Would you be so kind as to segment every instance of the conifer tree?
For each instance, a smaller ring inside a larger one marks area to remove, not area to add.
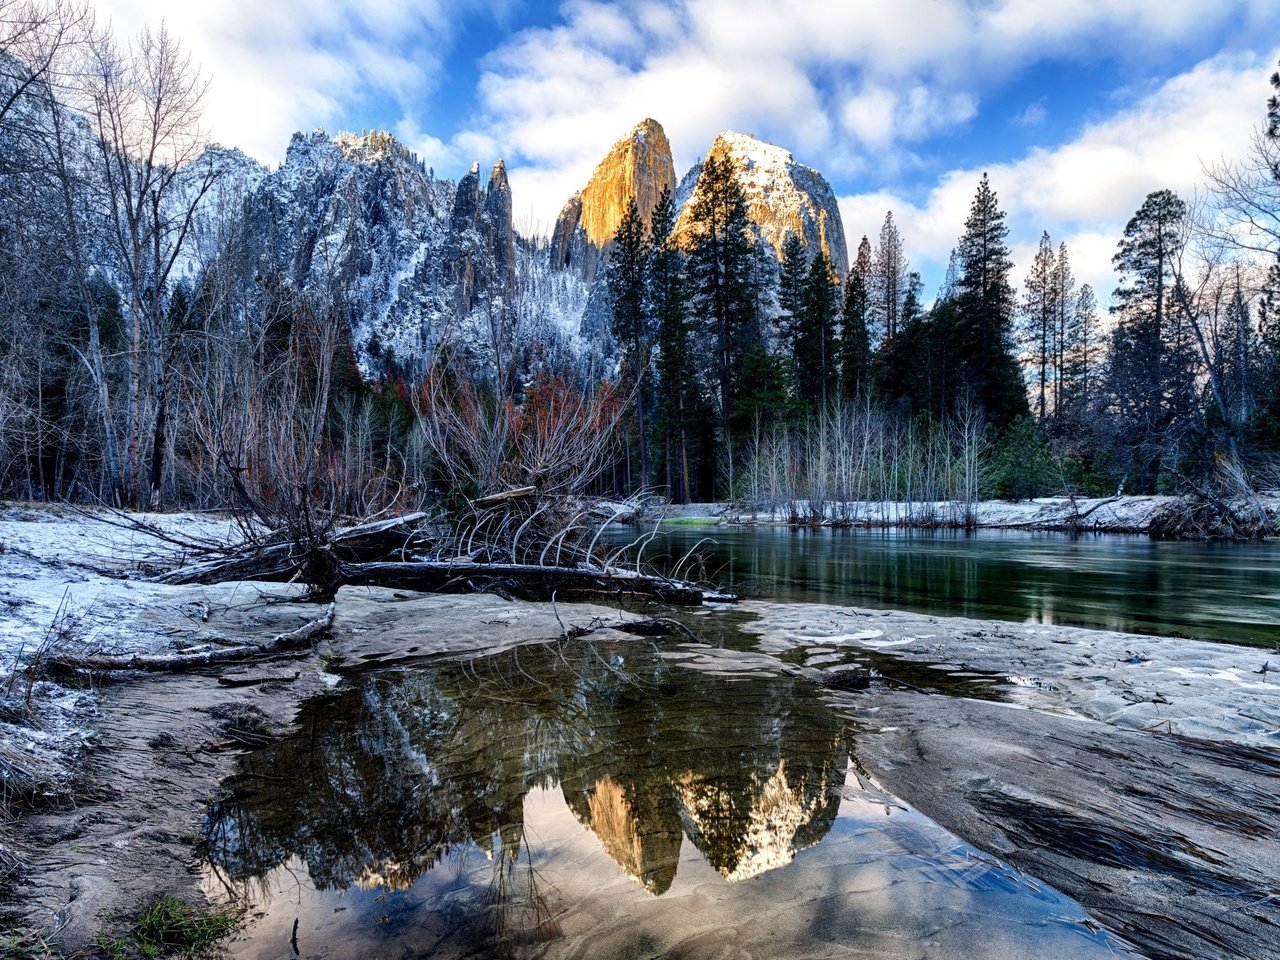
[[[868,393],[871,385],[871,353],[869,332],[867,324],[868,300],[864,276],[855,269],[850,272],[845,286],[841,315],[841,331],[839,345],[839,356],[841,395],[847,399],[855,399]]]
[[[825,252],[819,251],[812,261],[804,277],[800,294],[799,310],[794,327],[793,347],[799,396],[812,408],[825,406],[828,399],[834,395],[834,374],[837,368],[834,344],[834,332],[838,309],[838,283]]]
[[[904,252],[902,239],[890,210],[883,223],[867,283],[875,335],[880,339],[889,339],[897,334],[902,306],[907,291],[908,265]]]
[[[731,447],[735,388],[745,352],[758,341],[755,275],[744,200],[731,158],[712,153],[704,161],[691,206],[691,247],[688,264],[690,289],[697,311],[708,329],[711,356],[705,359],[715,387],[723,444]]]
[[[801,293],[808,267],[808,263],[804,242],[797,233],[789,231],[784,242],[779,273],[778,296],[780,312],[779,323],[780,331],[788,340],[794,336],[794,323],[800,312]]]
[[[656,326],[658,389],[656,436],[661,453],[660,482],[665,484],[673,502],[688,502],[693,495],[699,460],[695,439],[700,436],[699,425],[706,417],[694,361],[683,258],[671,240],[676,218],[671,190],[665,187],[652,213],[648,260],[649,294]]]
[[[649,424],[648,412],[651,400],[650,365],[653,339],[647,301],[648,273],[646,230],[634,201],[630,199],[610,248],[606,277],[611,313],[611,332],[619,348],[621,357],[621,384],[625,395],[632,396],[635,415],[633,440],[639,454],[639,485],[647,482],[649,471],[647,436]],[[636,478],[628,475],[628,487],[634,487]]]
[[[1071,269],[1067,245],[1063,241],[1058,247],[1053,278],[1054,304],[1056,315],[1054,373],[1053,380],[1054,386],[1053,395],[1055,417],[1063,405],[1063,388],[1067,346],[1068,330],[1072,323],[1077,298],[1075,277]]]
[[[1056,338],[1059,313],[1056,283],[1057,262],[1050,237],[1047,231],[1042,235],[1037,252],[1025,281],[1025,292],[1022,304],[1023,328],[1023,340],[1027,344],[1029,357],[1036,374],[1037,417],[1043,425],[1048,415],[1052,373],[1057,350]]]
[[[1194,362],[1189,335],[1173,307],[1177,277],[1176,263],[1185,243],[1186,205],[1170,190],[1152,192],[1128,223],[1113,262],[1122,282],[1113,295],[1112,313],[1116,318],[1107,377],[1108,400],[1119,422],[1122,447],[1141,491],[1154,492],[1161,469],[1175,466],[1169,459],[1177,457],[1176,436],[1194,407]]]
[[[990,423],[1001,429],[1029,410],[1020,370],[1012,346],[1014,294],[1008,278],[1012,267],[1006,242],[1008,230],[994,192],[984,172],[957,248],[957,261],[960,272],[955,301],[955,348],[960,395],[953,400],[967,399],[979,406]]]

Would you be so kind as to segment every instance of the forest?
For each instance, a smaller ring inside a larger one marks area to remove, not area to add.
[[[733,167],[708,157],[693,197],[691,230],[675,236],[676,207],[669,189],[651,212],[629,208],[608,250],[602,301],[606,320],[586,356],[539,340],[516,315],[553,286],[542,238],[513,237],[522,272],[507,295],[461,306],[484,335],[464,345],[442,323],[413,358],[356,338],[357,295],[336,268],[329,283],[302,286],[245,255],[252,214],[200,130],[206,82],[164,27],[127,40],[112,36],[82,3],[2,0],[0,25],[0,495],[21,499],[103,503],[135,509],[240,507],[275,527],[318,506],[331,518],[464,504],[515,490],[622,497],[648,490],[676,501],[937,501],[1064,494],[1173,493],[1245,499],[1280,483],[1280,74],[1270,77],[1278,95],[1261,104],[1249,160],[1209,166],[1202,192],[1183,198],[1155,183],[1116,242],[1117,289],[1099,292],[1074,280],[1069,249],[1045,234],[1030,265],[1014,265],[997,185],[981,176],[940,291],[926,292],[890,211],[874,244],[864,236],[847,271],[792,236],[780,258],[753,236]]]

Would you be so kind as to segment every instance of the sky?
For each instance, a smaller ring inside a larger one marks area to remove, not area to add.
[[[457,178],[476,160],[486,170],[501,156],[509,168],[518,230],[549,233],[557,212],[616,141],[647,116],[665,126],[679,177],[707,150],[717,133],[731,128],[780,145],[825,175],[839,199],[851,256],[864,233],[874,242],[887,211],[895,214],[912,268],[921,270],[927,293],[937,291],[982,172],[987,172],[1007,217],[1019,287],[1043,231],[1067,245],[1077,278],[1093,284],[1104,304],[1116,282],[1109,264],[1125,224],[1149,191],[1169,188],[1190,200],[1203,185],[1205,168],[1244,156],[1263,115],[1270,75],[1280,57],[1280,0],[637,0],[633,2],[494,0],[226,0],[178,5],[162,0],[96,0],[121,38],[164,22],[210,81],[204,120],[209,136],[273,166],[281,161],[293,131],[389,129],[442,176]]]

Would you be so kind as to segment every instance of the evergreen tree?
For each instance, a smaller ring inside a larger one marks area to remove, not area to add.
[[[710,154],[703,163],[691,207],[691,247],[688,264],[690,291],[698,314],[708,329],[708,342],[713,351],[706,364],[715,386],[723,442],[731,448],[734,389],[746,351],[758,342],[755,275],[744,200],[730,157]]]
[[[1023,339],[1027,346],[1031,364],[1036,372],[1037,417],[1042,424],[1047,420],[1052,372],[1057,351],[1057,321],[1060,313],[1056,285],[1057,263],[1049,233],[1044,232],[1030,270],[1025,281],[1025,295],[1022,303]]]
[[[606,279],[611,310],[611,333],[620,350],[621,384],[624,396],[629,395],[633,398],[634,421],[630,439],[639,453],[639,485],[644,486],[649,476],[647,433],[649,424],[648,413],[651,401],[650,366],[653,338],[647,300],[648,276],[648,245],[644,223],[632,198],[621,220],[609,251]],[[632,443],[628,443],[628,488],[635,489],[637,478],[631,475],[630,454]]]
[[[798,312],[794,326],[793,348],[799,396],[812,408],[822,408],[834,393],[834,374],[837,368],[834,344],[834,332],[838,308],[838,283],[825,253],[820,251],[813,259],[803,281]]]
[[[1177,282],[1176,262],[1185,243],[1185,204],[1170,190],[1151,192],[1127,225],[1113,262],[1122,282],[1113,295],[1112,313],[1116,320],[1107,375],[1107,399],[1117,420],[1122,459],[1119,469],[1133,474],[1140,491],[1155,492],[1160,472],[1176,466],[1180,455],[1179,434],[1187,427],[1194,405],[1194,362],[1189,333],[1172,307]]]
[[[1054,388],[1053,393],[1055,418],[1063,405],[1063,390],[1068,331],[1073,319],[1077,299],[1074,274],[1071,269],[1067,245],[1063,241],[1059,246],[1053,276],[1054,308],[1056,313],[1055,348],[1053,379]]]
[[[1094,389],[1103,348],[1095,294],[1090,284],[1084,284],[1072,299],[1063,341],[1062,375],[1060,379],[1061,395],[1059,407],[1063,419],[1078,428],[1086,416],[1095,398]]]
[[[845,285],[841,316],[841,332],[839,346],[840,379],[841,395],[847,399],[855,399],[870,392],[872,359],[867,321],[868,311],[868,300],[864,276],[855,268],[850,273]]]
[[[952,401],[968,400],[980,406],[989,422],[1002,429],[1016,417],[1028,413],[1028,404],[1020,370],[1012,346],[1014,294],[1008,279],[1012,266],[1006,241],[1008,230],[988,178],[984,172],[956,251],[960,273],[955,300],[955,340],[959,395]]]
[[[891,211],[886,213],[867,284],[876,336],[881,339],[893,338],[898,331],[902,305],[905,298],[908,275],[908,262],[905,256],[902,240]]]
[[[660,482],[665,484],[673,502],[688,502],[694,494],[699,469],[699,427],[708,419],[699,384],[694,360],[683,257],[671,241],[676,218],[673,198],[669,188],[664,188],[653,211],[648,257],[649,295],[656,327],[658,390],[656,438],[661,454]]]
[[[789,339],[795,336],[794,325],[800,311],[802,289],[808,267],[808,263],[804,242],[797,233],[789,231],[784,243],[779,273],[778,298],[780,311],[779,324],[780,331],[785,338]]]

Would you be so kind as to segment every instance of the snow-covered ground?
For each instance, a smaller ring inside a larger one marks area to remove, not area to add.
[[[969,505],[959,501],[912,502],[874,501],[825,501],[791,500],[769,507],[710,504],[668,505],[658,513],[665,519],[693,518],[722,519],[734,523],[814,523],[883,526],[965,525],[970,512],[977,528],[1071,529],[1104,532],[1146,532],[1160,513],[1176,505],[1180,498],[1167,496],[1127,496],[1102,498],[1049,497],[1018,501],[993,500],[979,501]],[[1280,518],[1280,496],[1260,497],[1261,506],[1273,518]]]
[[[772,656],[801,653],[806,667],[829,670],[857,660],[858,651],[871,651],[918,663],[958,677],[986,678],[997,674],[1017,689],[1010,701],[1021,707],[1075,716],[1129,730],[1169,733],[1280,749],[1280,652],[1186,639],[1136,635],[1079,628],[943,617],[838,606],[754,601],[742,606],[760,617],[743,628],[760,637],[759,651]]]

